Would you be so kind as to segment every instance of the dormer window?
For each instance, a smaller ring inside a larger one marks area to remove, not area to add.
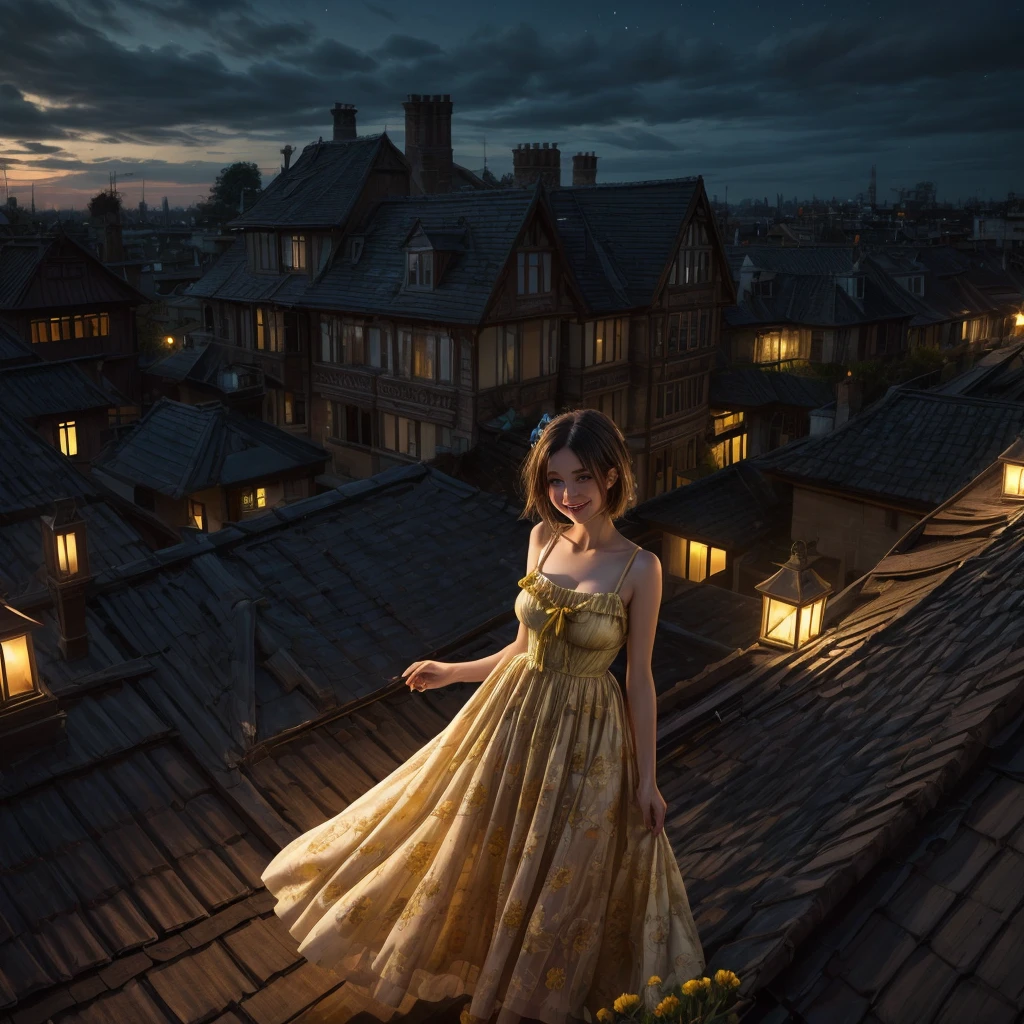
[[[286,269],[292,271],[305,271],[307,266],[306,255],[306,239],[304,235],[298,234],[285,234],[281,240],[282,266]]]
[[[364,244],[364,240],[362,236],[354,236],[349,239],[348,246],[348,256],[349,262],[353,265],[358,263],[362,255]]]
[[[407,287],[416,289],[433,290],[433,272],[434,254],[432,250],[407,251]]]
[[[770,278],[753,282],[753,289],[754,295],[764,298],[771,298],[773,294],[774,279]]]

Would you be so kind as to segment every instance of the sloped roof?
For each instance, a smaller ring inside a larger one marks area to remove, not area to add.
[[[1017,342],[987,354],[970,369],[944,383],[930,389],[937,393],[951,395],[960,395],[1006,401],[1024,401],[1024,342]]]
[[[834,400],[833,388],[825,381],[818,378],[790,373],[762,370],[752,367],[713,372],[711,377],[709,402],[712,407],[729,408],[752,408],[775,405],[812,409],[819,408]]]
[[[788,527],[789,505],[769,479],[760,472],[760,458],[741,461],[687,485],[674,489],[638,505],[632,513],[635,518],[685,537],[720,547],[731,553],[746,550],[762,539]]]
[[[322,227],[341,226],[346,222],[362,190],[371,168],[383,146],[393,146],[384,134],[359,137],[348,141],[320,141],[306,146],[291,167],[277,176],[261,194],[253,206],[230,222],[232,228],[283,227]]]
[[[363,250],[356,264],[340,253],[319,280],[312,284],[295,303],[308,307],[410,316],[456,323],[479,323],[484,317],[489,300],[537,196],[533,190],[511,189],[447,194],[384,200],[377,206],[363,236]],[[404,288],[406,268],[405,240],[418,221],[427,235],[461,233],[461,251],[453,252],[441,278],[432,290]]]
[[[190,347],[183,347],[147,367],[145,373],[180,382],[186,380],[206,385],[211,388],[224,393],[219,376],[222,370],[243,366],[249,369],[256,369],[255,364],[246,364],[239,359],[238,349],[218,342],[198,342]]]
[[[94,462],[94,468],[119,479],[178,498],[209,487],[233,485],[323,463],[328,455],[317,445],[254,418],[236,413],[219,404],[191,405],[163,398],[118,442],[104,451]]]
[[[27,420],[45,416],[127,405],[128,401],[108,385],[102,387],[93,382],[75,361],[47,362],[0,368],[0,406],[11,415]]]
[[[0,452],[4,453],[0,461],[0,518],[47,508],[54,499],[60,497],[83,497],[93,492],[94,488],[69,460],[47,443],[33,430],[0,407]]]
[[[584,298],[592,311],[599,312],[651,305],[658,284],[668,264],[685,217],[703,183],[698,176],[671,180],[558,188],[547,193],[565,253]]]
[[[803,441],[759,458],[764,468],[794,483],[805,482],[923,510],[938,505],[962,488],[1012,442],[1024,427],[1024,405],[895,388],[882,399],[829,434]]]
[[[305,291],[310,283],[306,273],[254,273],[249,270],[244,236],[239,235],[219,257],[201,279],[188,287],[185,294],[191,297],[213,297],[229,301],[254,302],[270,301],[287,306],[293,304]]]
[[[792,246],[761,245],[743,246],[731,245],[727,247],[730,256],[730,263],[737,272],[747,259],[757,269],[779,274],[828,277],[851,273],[854,263],[853,249],[848,246],[830,246],[826,245]]]
[[[1007,976],[1006,939],[1019,940],[994,918],[985,903],[1015,891],[1014,857],[995,859],[1018,825],[1020,811],[1011,789],[989,793],[968,833],[957,837],[962,794],[984,743],[1024,709],[1024,676],[1019,609],[1024,601],[1024,507],[1000,500],[997,469],[915,528],[874,571],[832,602],[823,636],[798,653],[771,656],[760,647],[707,670],[716,685],[707,698],[680,710],[661,708],[659,781],[669,806],[666,821],[712,970],[726,966],[742,976],[746,993],[765,988],[797,954],[798,968],[777,985],[804,1020],[882,1020],[902,1024],[931,1020],[956,984],[976,990],[968,976],[986,949],[992,954],[977,978],[988,986],[977,997],[987,1001]],[[890,852],[912,857],[919,869],[874,877],[868,874]],[[916,831],[937,800],[946,806],[941,842],[925,845],[930,829]],[[815,931],[860,883],[862,898],[836,928]],[[960,897],[979,877],[978,903]],[[986,864],[1012,873],[981,876]]]
[[[14,329],[0,321],[0,366],[12,364],[38,361],[40,357],[34,352],[29,344],[21,339]]]
[[[72,238],[62,232],[49,238],[28,240],[19,239],[0,244],[0,309],[48,309],[74,308],[105,303],[122,303],[141,304],[148,300]],[[89,270],[77,278],[46,279],[37,272],[44,259],[69,255],[88,264]]]

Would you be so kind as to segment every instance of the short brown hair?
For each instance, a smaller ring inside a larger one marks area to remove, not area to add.
[[[608,490],[606,510],[613,519],[621,517],[636,501],[636,485],[629,451],[621,431],[607,415],[595,409],[579,409],[563,413],[552,419],[543,431],[522,465],[521,478],[525,499],[522,518],[539,517],[555,530],[560,524],[548,495],[547,464],[551,455],[566,447],[580,460],[584,468],[598,479],[605,478],[612,467],[619,473],[615,482]]]

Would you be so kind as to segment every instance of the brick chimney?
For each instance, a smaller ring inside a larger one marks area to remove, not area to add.
[[[863,392],[861,382],[853,379],[852,372],[848,371],[847,376],[840,381],[836,388],[837,393],[834,426],[837,428],[848,421],[859,413],[863,402]]]
[[[354,105],[336,102],[331,110],[333,121],[333,141],[348,141],[353,140],[357,137],[356,128],[356,118],[357,110]]]
[[[56,610],[60,633],[59,646],[66,660],[70,661],[87,656],[89,647],[86,620],[86,593],[92,578],[89,571],[88,547],[86,525],[76,507],[74,499],[67,498],[54,501],[54,515],[41,517],[42,534],[47,583]]]
[[[538,180],[542,181],[546,187],[555,188],[560,187],[560,153],[556,144],[534,142],[530,144],[521,144],[513,150],[514,187],[529,187],[535,185]]]
[[[290,166],[290,161],[295,148],[289,144],[286,144],[280,151],[284,159],[283,158],[282,172],[287,171]]]
[[[594,185],[596,181],[597,158],[594,152],[581,152],[574,155],[572,166],[573,170],[572,179],[573,186]]]
[[[451,133],[452,104],[450,95],[410,94],[403,104],[405,115],[405,154],[411,165],[413,181],[422,193],[430,194],[450,192],[452,187],[453,161]]]

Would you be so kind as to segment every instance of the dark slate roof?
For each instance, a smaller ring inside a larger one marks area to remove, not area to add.
[[[791,246],[762,245],[745,246],[729,245],[727,249],[730,257],[730,263],[738,281],[738,271],[748,258],[755,269],[779,274],[830,278],[840,274],[848,274],[853,270],[854,262],[853,250],[848,246]]]
[[[377,206],[365,232],[362,254],[355,265],[340,253],[322,277],[308,288],[296,303],[307,307],[393,315],[455,323],[479,323],[484,317],[488,303],[536,198],[534,190],[508,189],[384,200]],[[433,290],[405,289],[405,240],[418,222],[427,234],[461,232],[460,251],[455,252]]]
[[[895,289],[899,289],[881,273],[865,273],[865,290],[863,299],[852,298],[832,277],[825,275],[804,275],[780,273],[774,280],[773,296],[767,297],[747,293],[738,304],[725,309],[725,317],[728,324],[735,327],[757,325],[841,326],[895,319],[909,319],[912,314]]]
[[[238,349],[218,342],[197,342],[189,347],[182,347],[166,357],[146,367],[145,373],[175,381],[189,381],[207,386],[223,393],[228,393],[221,385],[220,372],[224,370],[243,366],[248,372],[258,368],[251,365],[240,363]]]
[[[5,517],[14,517],[36,510],[47,509],[55,497],[85,497],[95,490],[70,461],[42,439],[36,432],[13,417],[0,408],[0,452],[4,453],[0,461],[0,521]]]
[[[931,389],[937,393],[951,395],[959,395],[1005,401],[1024,402],[1024,342],[1019,341],[987,354],[972,368],[946,382]]]
[[[306,146],[291,167],[277,176],[261,194],[252,207],[233,220],[230,226],[235,228],[284,227],[324,227],[341,226],[346,222],[361,192],[376,158],[384,145],[395,149],[385,134],[360,137],[350,141],[321,141]]]
[[[638,505],[632,513],[635,518],[673,533],[720,547],[731,553],[741,552],[782,529],[788,529],[789,506],[784,497],[760,470],[760,460],[752,459],[739,462],[692,483],[665,493]]]
[[[251,417],[238,414],[219,404],[190,405],[163,398],[119,441],[107,449],[93,462],[95,471],[178,498],[209,487],[237,484],[323,463],[327,456],[320,446]]]
[[[709,961],[709,972],[725,966],[739,973],[749,994],[768,985],[797,954],[797,969],[778,984],[800,1021],[933,1022],[952,991],[957,1003],[974,990],[985,1006],[1004,1007],[995,994],[1018,1004],[1020,980],[1007,975],[1020,937],[1006,922],[1017,908],[1020,877],[1014,855],[1022,806],[1013,787],[990,776],[971,784],[983,747],[1024,709],[1024,507],[1001,500],[996,467],[965,492],[919,524],[875,570],[832,602],[823,636],[800,653],[771,655],[759,648],[708,669],[715,688],[699,702],[661,715],[659,783],[669,806],[666,821]],[[875,879],[868,874],[890,854],[914,868]],[[848,898],[852,914],[821,933],[815,929]],[[948,1010],[941,1020],[1016,1020],[1016,1016],[960,1015]],[[924,820],[937,802],[947,810],[940,822]],[[995,744],[1019,737],[1020,718]],[[779,1009],[770,1020],[789,1020]]]
[[[104,303],[131,303],[137,305],[148,300],[78,243],[63,233],[48,238],[28,240],[19,239],[0,244],[0,309],[46,309],[76,308]],[[47,279],[36,272],[43,260],[51,256],[66,257],[70,255],[89,264],[88,271],[78,278]]]
[[[652,304],[656,288],[671,259],[682,223],[704,183],[698,176],[671,180],[562,188],[549,191],[548,196],[565,253],[574,276],[590,309],[596,313]]]
[[[711,377],[709,402],[712,407],[727,409],[738,408],[753,408],[776,405],[812,409],[819,408],[834,400],[834,393],[830,384],[819,378],[790,373],[761,370],[753,367],[714,372]]]
[[[127,405],[128,401],[108,385],[100,386],[93,382],[75,361],[33,363],[20,366],[0,368],[0,407],[13,416],[27,420],[45,416]]]
[[[20,338],[13,328],[0,321],[0,366],[38,361],[39,357],[32,350],[31,345]]]
[[[794,483],[804,482],[922,509],[933,508],[961,489],[1004,450],[1024,428],[1024,405],[895,388],[879,401],[832,432],[762,456],[759,461],[769,470]]]
[[[272,301],[281,305],[291,305],[301,297],[309,285],[309,279],[305,273],[252,273],[248,268],[247,255],[244,237],[239,235],[200,280],[192,284],[186,291],[185,295],[203,298],[216,298],[229,301],[252,302]]]

